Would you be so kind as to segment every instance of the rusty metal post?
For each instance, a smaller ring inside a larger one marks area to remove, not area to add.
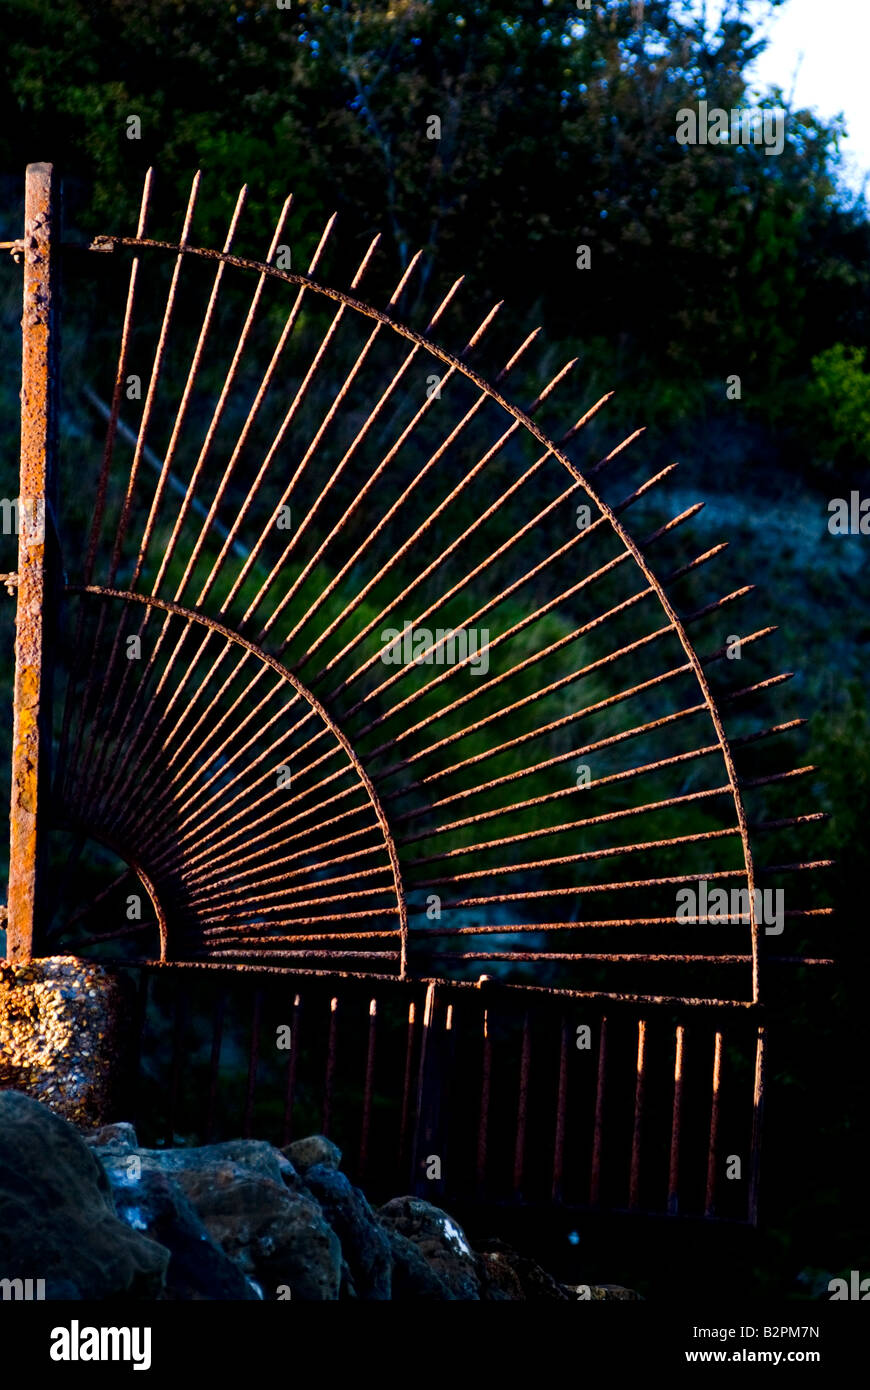
[[[57,376],[56,285],[52,261],[52,241],[59,238],[58,196],[51,164],[30,164],[26,170],[22,345],[21,442],[18,518],[18,590],[16,627],[7,942],[7,956],[11,962],[26,963],[31,959],[40,908],[38,879],[39,837],[38,810],[48,788],[50,744],[50,681],[46,663],[49,583],[48,559],[56,482],[56,402]]]
[[[452,1035],[452,1011],[446,1000],[446,990],[432,981],[427,984],[417,1086],[416,1119],[413,1147],[414,1164],[411,1178],[414,1195],[436,1197],[444,1195],[445,1187],[446,1111],[444,1090],[447,1078],[447,1061]],[[427,1173],[430,1160],[437,1157],[441,1162],[441,1175],[428,1178]]]

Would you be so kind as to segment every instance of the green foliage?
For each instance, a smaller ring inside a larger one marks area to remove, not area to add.
[[[837,344],[812,358],[813,377],[809,397],[809,407],[817,411],[819,432],[823,451],[822,460],[831,468],[838,463],[870,462],[870,377],[864,367],[867,348]]]
[[[589,355],[617,383],[651,402],[668,387],[684,415],[698,402],[691,384],[736,370],[751,377],[755,401],[781,377],[807,372],[810,353],[846,335],[840,326],[867,310],[867,254],[862,210],[839,207],[835,184],[838,128],[805,111],[788,111],[786,148],[774,159],[759,146],[677,146],[675,112],[703,97],[727,109],[747,102],[746,69],[761,47],[739,4],[732,5],[713,34],[674,0],[648,0],[641,21],[632,0],[616,0],[580,14],[568,0],[454,7],[451,0],[384,0],[294,7],[185,0],[55,0],[8,0],[4,16],[5,105],[0,124],[0,166],[13,174],[27,158],[52,157],[66,172],[78,222],[94,232],[129,226],[136,216],[139,178],[149,162],[158,165],[163,209],[175,213],[196,165],[205,173],[196,237],[209,244],[222,242],[239,182],[250,185],[250,225],[267,229],[288,187],[296,191],[296,219],[339,208],[349,235],[362,238],[375,224],[403,267],[417,245],[427,252],[413,292],[430,299],[429,278],[465,272],[478,298],[504,297],[520,328],[540,306],[549,336],[608,344]],[[576,245],[589,245],[595,273],[576,270]],[[133,113],[142,121],[142,140],[127,140],[126,120]],[[440,139],[426,138],[430,116],[441,119]]]

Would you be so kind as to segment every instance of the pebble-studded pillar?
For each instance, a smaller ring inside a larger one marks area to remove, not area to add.
[[[88,1129],[114,1119],[113,1106],[124,1098],[117,1094],[123,1078],[131,1004],[124,981],[101,967],[73,957],[53,957],[18,965],[0,961],[0,1089],[16,1089],[42,1102],[74,1124]]]

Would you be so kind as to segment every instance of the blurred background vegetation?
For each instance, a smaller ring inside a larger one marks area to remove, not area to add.
[[[480,318],[494,299],[506,300],[500,323],[518,339],[540,322],[550,358],[511,384],[515,398],[532,398],[545,370],[579,353],[585,404],[614,389],[601,439],[613,442],[642,423],[649,474],[678,457],[683,466],[668,495],[678,507],[704,496],[711,543],[726,535],[736,579],[757,582],[766,595],[760,618],[776,622],[779,669],[795,670],[793,705],[811,719],[801,758],[819,765],[808,800],[831,817],[807,849],[838,860],[829,882],[835,925],[817,928],[813,949],[837,954],[845,967],[814,988],[793,981],[788,1040],[773,1057],[777,1086],[769,1171],[778,1173],[769,1247],[754,1274],[760,1291],[806,1293],[828,1274],[870,1267],[862,1188],[862,996],[867,977],[865,833],[870,815],[870,712],[867,701],[868,537],[829,535],[827,501],[870,490],[870,376],[867,369],[870,229],[864,197],[846,191],[839,174],[840,129],[770,91],[763,104],[786,109],[786,147],[774,158],[760,146],[677,146],[675,112],[702,99],[727,109],[746,104],[747,71],[760,43],[744,5],[735,0],[712,33],[677,0],[603,0],[588,11],[554,0],[462,4],[455,0],[366,0],[362,3],[276,5],[252,0],[5,0],[0,65],[0,238],[20,236],[24,165],[50,158],[64,175],[67,225],[76,237],[134,230],[143,173],[157,166],[157,218],[173,236],[194,168],[204,170],[196,241],[221,245],[240,183],[249,184],[249,225],[267,236],[287,191],[294,191],[294,270],[309,256],[326,213],[339,211],[346,268],[355,264],[374,230],[383,233],[387,278],[421,246],[425,257],[404,317],[412,323],[458,273]],[[16,495],[20,275],[9,263],[0,274],[0,456],[4,495]],[[68,350],[78,372],[101,359],[99,304],[72,301]],[[95,421],[78,394],[65,396],[64,439],[92,448]],[[3,718],[10,729],[12,601],[2,604]],[[3,569],[15,568],[13,541],[4,537]],[[577,247],[590,247],[591,269],[577,269]],[[426,139],[431,115],[441,118],[441,140]],[[130,115],[141,120],[141,140],[126,139]],[[740,400],[728,399],[725,382],[737,374]]]

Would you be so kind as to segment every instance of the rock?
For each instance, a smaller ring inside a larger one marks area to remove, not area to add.
[[[212,1242],[268,1300],[277,1298],[278,1288],[289,1287],[291,1298],[305,1301],[338,1300],[342,1278],[342,1253],[340,1241],[309,1192],[303,1186],[290,1159],[265,1141],[236,1140],[200,1147],[152,1150],[123,1148],[132,1133],[128,1127],[109,1126],[91,1137],[92,1148],[116,1179],[134,1163],[145,1174],[161,1175],[175,1184]]]
[[[636,1299],[635,1293],[612,1284],[577,1288],[559,1284],[533,1260],[493,1239],[476,1255],[461,1227],[447,1212],[418,1197],[395,1198],[373,1213],[363,1193],[339,1170],[340,1150],[321,1134],[297,1141],[281,1151],[262,1141],[238,1140],[196,1148],[140,1149],[132,1125],[117,1122],[89,1134],[81,1149],[93,1161],[99,1159],[109,1177],[118,1213],[134,1231],[151,1238],[168,1259],[164,1297],[175,1299],[292,1299],[298,1301],[575,1301],[579,1299]]]
[[[420,1252],[415,1244],[391,1225],[385,1225],[384,1230],[390,1244],[392,1257],[392,1272],[391,1285],[393,1301],[453,1301],[455,1296],[449,1287]]]
[[[447,1213],[422,1199],[408,1196],[393,1199],[378,1210],[381,1220],[411,1241],[419,1253],[450,1290],[455,1300],[476,1300],[480,1298],[480,1279],[475,1255],[463,1231]]]
[[[589,1286],[592,1301],[644,1301],[638,1293],[622,1286],[610,1284],[604,1285],[593,1285]]]
[[[509,1261],[503,1253],[494,1251],[484,1253],[478,1257],[482,1276],[481,1298],[491,1301],[525,1301],[526,1296],[519,1278]]]
[[[304,1175],[311,1166],[320,1165],[335,1169],[340,1167],[342,1155],[341,1150],[325,1136],[317,1134],[295,1141],[282,1150],[283,1155],[289,1160],[297,1172]]]
[[[335,1168],[322,1163],[313,1165],[304,1174],[304,1183],[320,1205],[326,1219],[340,1240],[343,1255],[349,1269],[355,1297],[363,1300],[380,1301],[391,1299],[392,1255],[389,1240],[374,1216],[362,1192],[351,1185],[346,1176]]]
[[[122,1220],[168,1249],[170,1257],[166,1275],[165,1298],[176,1300],[257,1300],[259,1295],[240,1269],[211,1239],[204,1225],[177,1185],[162,1172],[144,1170],[139,1172],[119,1154],[120,1161],[106,1169],[112,1188],[117,1213]]]
[[[340,1279],[339,1296],[339,1301],[357,1300],[358,1296],[351,1271],[345,1259],[342,1258]]]
[[[253,1140],[235,1140],[199,1147],[182,1147],[153,1150],[137,1150],[143,1164],[171,1175],[185,1174],[185,1189],[193,1201],[198,1185],[197,1174],[202,1174],[216,1165],[227,1164],[239,1166],[279,1184],[286,1182],[289,1187],[299,1187],[297,1175],[291,1162],[278,1150],[266,1142]]]
[[[122,1154],[127,1153],[138,1148],[138,1139],[133,1125],[125,1122],[119,1122],[105,1125],[94,1131],[83,1135],[84,1141],[90,1148],[99,1149],[105,1154]]]
[[[278,1287],[289,1286],[292,1298],[306,1301],[335,1300],[339,1297],[342,1253],[339,1241],[313,1199],[302,1189],[294,1191],[285,1180],[285,1173],[298,1182],[290,1162],[268,1144],[255,1141],[234,1141],[200,1148],[130,1151],[121,1162],[138,1159],[142,1172],[159,1173],[176,1184],[202,1223],[209,1237],[239,1269],[259,1286],[267,1300],[276,1298]],[[103,1161],[110,1167],[117,1167],[121,1155],[107,1154]]]
[[[89,1128],[108,1120],[122,1094],[129,1057],[128,1019],[132,1016],[129,982],[99,966],[71,957],[57,956],[19,966],[0,962],[0,1089],[11,1088],[34,1097],[81,1128]]]
[[[12,1090],[0,1092],[0,1278],[44,1278],[47,1299],[157,1298],[161,1293],[170,1257],[169,1251],[121,1221],[116,1214],[108,1178],[96,1157],[68,1122],[30,1097]]]
[[[275,1299],[280,1286],[289,1286],[292,1298],[307,1301],[336,1300],[339,1296],[342,1256],[339,1240],[312,1199],[241,1166],[224,1162],[197,1171],[181,1170],[174,1175],[187,1194],[213,1240],[262,1288],[265,1299]]]
[[[486,1242],[481,1258],[485,1262],[488,1277],[492,1276],[499,1287],[507,1288],[513,1286],[504,1270],[510,1269],[520,1286],[522,1299],[526,1301],[571,1301],[577,1298],[576,1291],[558,1283],[535,1261],[521,1254],[500,1240],[492,1239]],[[498,1260],[491,1259],[494,1255]]]

